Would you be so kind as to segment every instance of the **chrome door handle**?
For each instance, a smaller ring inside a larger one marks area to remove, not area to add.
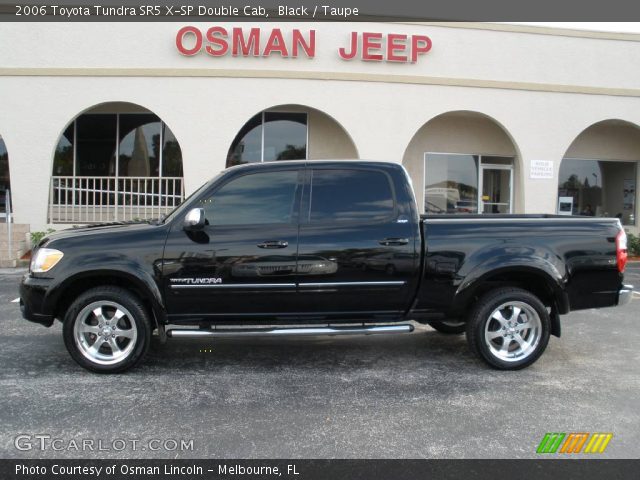
[[[289,245],[287,241],[278,240],[280,241],[265,241],[256,245],[260,248],[269,249],[276,249],[285,248]]]
[[[409,239],[405,238],[386,238],[384,239],[379,241],[378,243],[385,246],[393,246],[406,245],[409,243]]]

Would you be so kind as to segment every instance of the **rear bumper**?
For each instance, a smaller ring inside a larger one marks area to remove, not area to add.
[[[624,305],[628,304],[631,300],[633,293],[633,286],[631,285],[623,285],[623,286],[618,293],[618,305]]]
[[[24,319],[50,327],[54,321],[53,313],[45,311],[45,299],[51,280],[32,277],[27,274],[23,278],[20,285],[20,310]]]

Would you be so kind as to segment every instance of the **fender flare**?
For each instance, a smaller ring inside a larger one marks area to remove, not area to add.
[[[127,270],[120,268],[103,268],[99,269],[86,269],[81,271],[77,271],[67,277],[61,282],[50,288],[45,298],[45,307],[48,311],[55,312],[60,300],[65,294],[71,286],[82,280],[105,278],[120,278],[134,285],[140,291],[145,293],[150,302],[154,319],[156,326],[167,323],[167,315],[164,300],[157,282],[154,279],[147,271],[140,269]]]
[[[471,299],[479,287],[490,278],[497,275],[513,273],[533,275],[539,278],[550,288],[552,296],[552,302],[550,315],[551,327],[551,334],[557,337],[561,337],[561,329],[560,314],[569,313],[569,300],[564,286],[566,282],[564,276],[551,263],[533,259],[529,259],[527,264],[514,259],[506,265],[502,263],[500,268],[487,268],[488,264],[482,264],[473,269],[464,279],[456,291],[454,302],[461,302],[466,305]]]

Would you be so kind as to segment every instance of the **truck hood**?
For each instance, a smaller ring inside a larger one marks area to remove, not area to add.
[[[165,225],[146,222],[113,222],[80,227],[75,227],[53,233],[42,239],[38,246],[55,246],[55,244],[62,243],[66,240],[77,240],[81,238],[86,241],[91,237],[104,237],[112,235],[119,235],[133,233],[139,233],[144,234],[144,230],[155,230]]]

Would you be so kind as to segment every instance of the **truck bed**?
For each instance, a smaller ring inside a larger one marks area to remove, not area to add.
[[[421,215],[424,266],[414,313],[427,316],[439,312],[447,316],[460,316],[480,293],[503,283],[511,284],[515,283],[534,291],[544,298],[553,298],[558,312],[562,314],[575,310],[616,305],[622,275],[617,269],[615,237],[621,228],[618,219],[614,218],[538,214],[516,215]]]

